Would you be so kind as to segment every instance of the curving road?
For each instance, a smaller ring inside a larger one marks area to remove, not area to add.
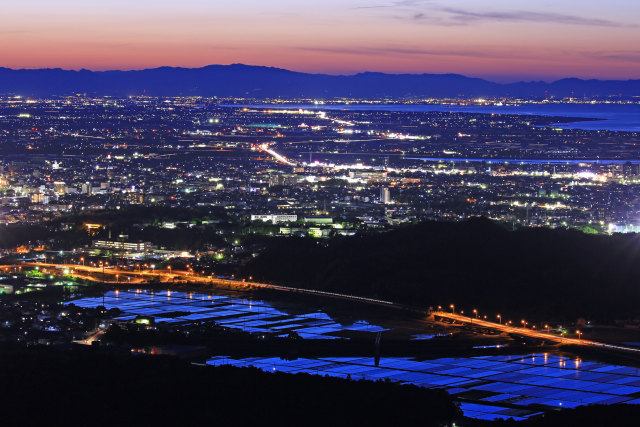
[[[632,352],[640,354],[640,349],[609,344],[583,339],[567,338],[522,327],[516,327],[487,321],[482,319],[464,316],[460,314],[440,311],[436,311],[431,313],[438,317],[445,318],[467,324],[477,325],[486,328],[506,333],[519,335],[542,340],[557,342],[561,344],[596,347],[615,350]]]

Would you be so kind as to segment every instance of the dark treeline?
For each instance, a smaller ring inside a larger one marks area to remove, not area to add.
[[[454,304],[461,309],[526,316],[532,320],[574,320],[579,319],[612,320],[640,316],[640,285],[640,239],[633,235],[596,236],[573,230],[525,229],[510,231],[498,224],[481,218],[459,223],[427,222],[384,233],[333,239],[326,245],[311,239],[276,241],[262,254],[247,265],[247,273],[259,280],[302,287],[377,297],[423,307]]]
[[[289,358],[303,357],[308,358],[348,356],[359,357],[369,356],[373,359],[375,351],[375,337],[360,335],[351,336],[349,340],[324,340],[302,339],[294,331],[286,337],[279,337],[268,334],[260,336],[239,330],[231,330],[224,327],[208,324],[200,327],[190,327],[187,334],[182,330],[176,333],[169,327],[161,325],[153,329],[122,328],[112,325],[101,338],[102,345],[110,345],[129,348],[139,348],[166,345],[179,345],[206,346],[210,351],[231,356],[244,357],[270,356]],[[544,347],[523,342],[511,342],[507,339],[477,338],[459,334],[455,337],[444,336],[431,340],[407,340],[384,336],[381,342],[380,351],[384,357],[405,357],[409,355],[414,357],[427,359],[451,356],[479,356],[513,354],[522,354],[528,352],[555,351],[555,346]],[[483,345],[495,346],[496,342],[509,344],[508,348],[476,348]]]
[[[461,412],[446,392],[384,382],[351,381],[302,374],[296,375],[266,373],[257,369],[195,366],[175,358],[156,356],[120,356],[97,352],[92,349],[60,352],[47,348],[25,349],[3,345],[0,349],[0,377],[4,392],[0,404],[3,415],[3,425],[163,425],[184,426],[207,425],[410,425],[432,426],[449,425]]]
[[[0,248],[7,249],[26,244],[45,244],[52,249],[73,249],[81,246],[90,245],[92,240],[113,238],[117,239],[120,234],[126,234],[129,240],[150,241],[157,245],[180,250],[190,250],[201,249],[207,244],[223,242],[218,230],[232,227],[233,220],[221,209],[175,208],[158,206],[156,207],[133,207],[117,210],[91,211],[66,215],[43,224],[12,224],[0,226]],[[99,224],[103,226],[91,235],[84,226],[88,223]],[[161,228],[162,222],[177,222],[179,226],[174,229]],[[208,221],[213,223],[209,226],[201,227],[202,223]]]
[[[72,248],[81,245],[87,244],[90,240],[86,232],[79,229],[75,230],[63,231],[59,230],[48,225],[38,224],[17,224],[0,225],[0,248],[5,249],[10,249],[22,245],[47,244],[55,249],[61,249]]]
[[[154,223],[159,224],[164,221],[187,221],[197,223],[206,219],[229,220],[228,214],[221,208],[180,208],[160,206],[147,207],[147,206],[132,206],[123,209],[81,212],[61,217],[53,222],[64,222],[81,224],[87,222],[98,223],[111,226],[122,226],[139,223]]]

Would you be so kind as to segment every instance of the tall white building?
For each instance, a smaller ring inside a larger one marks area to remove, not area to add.
[[[391,200],[390,191],[388,187],[381,187],[380,192],[380,202],[384,204],[390,204]]]

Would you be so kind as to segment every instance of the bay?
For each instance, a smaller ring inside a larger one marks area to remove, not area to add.
[[[452,105],[430,104],[397,104],[346,104],[332,105],[300,104],[284,105],[276,104],[226,105],[230,107],[244,107],[278,109],[289,109],[366,111],[428,112],[476,113],[485,114],[498,114],[531,115],[583,119],[598,119],[593,121],[564,121],[553,125],[561,128],[572,129],[640,132],[640,104],[619,104],[599,103],[593,104],[579,103],[552,103],[505,105]]]

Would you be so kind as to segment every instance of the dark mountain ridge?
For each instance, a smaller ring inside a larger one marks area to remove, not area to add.
[[[302,73],[271,67],[232,64],[228,65],[211,65],[199,68],[164,67],[130,71],[104,71],[49,69],[18,69],[0,68],[0,94],[44,97],[80,93],[117,96],[145,95],[158,96],[186,96],[249,97],[259,99],[274,97],[295,98],[305,97],[327,99],[341,97],[376,98],[457,97],[523,97],[530,98],[550,96],[563,97],[573,96],[578,97],[640,96],[640,80],[587,80],[568,78],[549,83],[540,81],[503,84],[456,74],[389,74],[373,72],[365,72],[353,75],[335,75]]]

